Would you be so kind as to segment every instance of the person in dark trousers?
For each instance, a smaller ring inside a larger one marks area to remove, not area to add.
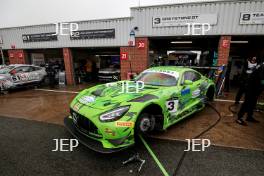
[[[55,70],[51,64],[49,63],[50,64],[46,64],[45,66],[48,78],[49,84],[50,87],[53,88],[54,88],[55,84]]]
[[[253,117],[253,112],[256,106],[258,97],[259,97],[261,93],[264,89],[264,63],[260,64],[262,65],[258,65],[249,77],[248,80],[248,86],[246,87],[245,94],[245,100],[242,105],[238,113],[238,120],[237,118],[236,122],[242,125],[246,125],[242,118],[247,112],[247,116],[246,120],[250,122],[260,122]]]
[[[242,72],[240,86],[238,91],[236,95],[235,102],[235,104],[239,104],[239,102],[241,98],[245,92],[247,85],[249,76],[250,76],[257,65],[256,58],[257,57],[253,57],[249,59],[248,58],[247,63],[246,61]]]

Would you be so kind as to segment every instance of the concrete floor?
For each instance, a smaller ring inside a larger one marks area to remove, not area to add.
[[[20,118],[45,122],[63,125],[63,118],[69,114],[69,104],[78,91],[90,86],[84,85],[79,86],[59,88],[55,89],[58,92],[47,91],[51,89],[45,88],[38,90],[31,90],[27,89],[14,91],[6,95],[0,95],[0,116]],[[221,113],[222,117],[221,122],[200,138],[209,138],[214,145],[242,148],[260,150],[264,151],[264,118],[262,113],[255,113],[255,116],[261,123],[248,123],[248,126],[240,126],[234,122],[236,118],[228,109],[229,105],[234,104],[231,102],[212,102],[214,107]],[[212,124],[217,120],[217,113],[207,106],[205,109],[189,118],[171,127],[167,131],[156,134],[152,137],[173,140],[184,140],[190,138],[192,138]],[[225,99],[231,99],[234,97],[234,93],[225,94]],[[236,110],[240,107],[235,107],[232,109]]]

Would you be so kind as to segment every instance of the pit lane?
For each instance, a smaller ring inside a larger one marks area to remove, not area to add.
[[[142,158],[146,159],[146,164],[142,170],[141,175],[148,175],[148,173],[153,173],[153,175],[161,175],[161,172],[142,144],[136,146],[123,152],[105,156],[91,151],[81,145],[73,152],[51,152],[53,146],[52,141],[53,138],[71,138],[62,125],[63,119],[68,113],[68,105],[77,92],[84,87],[73,88],[69,87],[52,91],[38,90],[23,90],[0,96],[0,114],[1,118],[0,129],[1,151],[0,158],[3,158],[0,164],[0,170],[3,170],[4,175],[108,175],[125,175],[129,174],[135,175],[136,163],[126,166],[122,166],[122,162],[135,153],[138,152]],[[228,110],[228,106],[232,103],[224,102],[214,102],[213,105],[221,112],[222,120],[215,128],[204,134],[201,138],[209,138],[214,145],[204,152],[192,152],[188,154],[180,170],[177,175],[215,175],[221,173],[225,173],[222,175],[239,175],[247,173],[252,173],[248,175],[263,175],[264,171],[263,162],[264,147],[263,128],[263,119],[260,114],[256,113],[256,118],[262,122],[258,124],[250,124],[246,127],[242,127],[234,123],[235,118]],[[215,121],[216,114],[211,108],[207,108],[202,111],[187,119],[182,122],[171,127],[166,132],[155,134],[155,139],[151,138],[146,139],[149,144],[160,160],[169,174],[172,175],[183,151],[186,147],[185,139],[193,137]],[[134,171],[130,174],[130,169]]]

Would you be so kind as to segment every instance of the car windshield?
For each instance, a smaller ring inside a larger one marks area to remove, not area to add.
[[[15,66],[6,66],[8,67],[4,67],[0,69],[0,74],[6,74],[10,72],[14,67]]]
[[[171,72],[161,71],[146,71],[142,73],[134,80],[136,81],[140,81],[145,82],[143,83],[147,85],[160,86],[176,86],[178,81],[179,75],[179,73],[177,72],[169,71]]]

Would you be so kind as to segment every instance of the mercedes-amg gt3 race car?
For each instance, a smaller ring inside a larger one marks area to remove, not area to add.
[[[65,126],[81,143],[94,150],[107,153],[117,151],[132,145],[135,143],[135,134],[140,133],[148,133],[154,130],[163,130],[196,112],[202,109],[205,105],[205,99],[214,99],[215,86],[212,80],[205,77],[198,72],[189,68],[170,66],[164,66],[160,67],[155,67],[145,70],[132,81],[121,81],[99,85],[82,91],[74,98],[70,105],[70,116],[64,119]]]
[[[44,68],[32,65],[20,64],[15,64],[13,65],[5,66],[0,69],[0,90],[7,90],[23,86],[32,85],[32,84],[36,85],[42,82],[44,78],[47,74]]]

